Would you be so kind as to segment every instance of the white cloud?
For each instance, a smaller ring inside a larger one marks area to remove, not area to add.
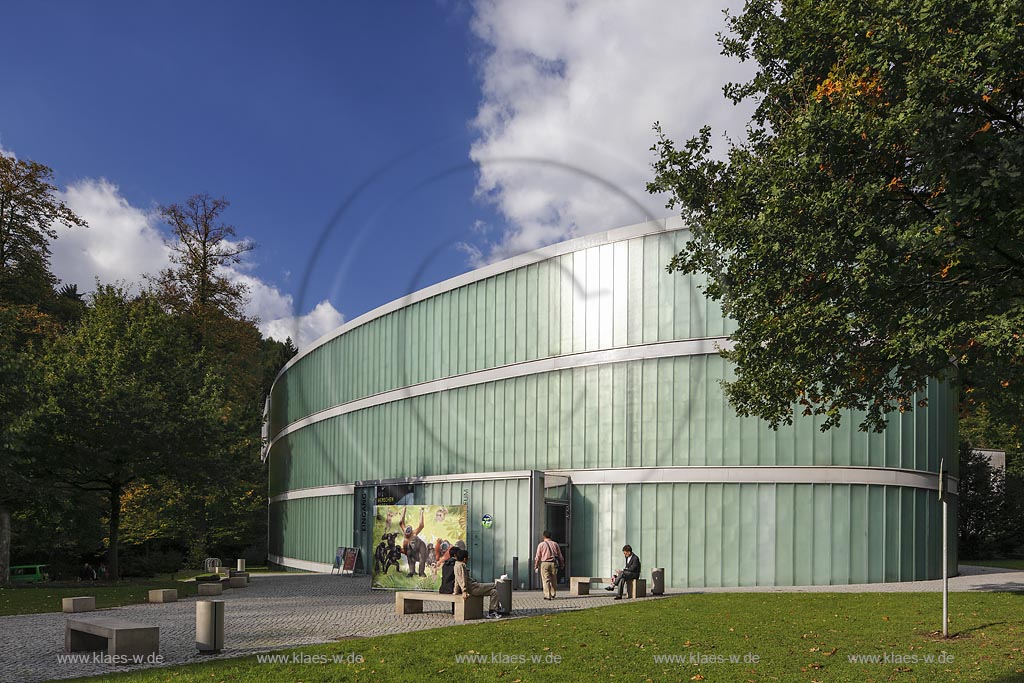
[[[270,320],[261,324],[260,328],[264,336],[282,341],[290,337],[300,350],[308,344],[341,325],[344,321],[343,315],[327,300],[323,300],[314,307],[312,311],[302,316],[291,316]],[[290,294],[286,299],[291,300]]]
[[[89,228],[70,228],[55,226],[59,238],[51,244],[53,273],[64,283],[75,283],[82,292],[94,290],[96,277],[104,283],[123,281],[136,286],[142,283],[145,275],[155,274],[168,265],[169,250],[158,227],[159,219],[155,213],[132,206],[119,193],[117,186],[104,179],[88,179],[71,184],[60,194],[60,198],[78,215],[88,222]]]
[[[469,154],[480,167],[478,194],[492,200],[511,226],[496,240],[475,251],[462,248],[476,262],[495,260],[569,237],[669,215],[664,198],[647,195],[644,185],[653,178],[651,146],[656,138],[650,126],[660,120],[670,138],[686,139],[707,122],[718,132],[741,138],[751,109],[734,107],[722,94],[723,83],[748,79],[753,68],[722,56],[714,34],[724,30],[723,0],[696,0],[684,2],[597,0],[476,0],[472,30],[489,48],[481,63],[483,97],[474,123],[479,135]]]
[[[97,277],[103,284],[122,280],[136,287],[144,283],[146,275],[154,276],[169,265],[170,250],[165,241],[157,212],[144,210],[131,205],[119,192],[117,186],[104,179],[86,179],[69,186],[58,195],[73,211],[88,222],[89,228],[68,228],[56,226],[58,237],[51,245],[51,268],[61,282],[77,284],[80,292],[93,291]],[[244,261],[222,272],[231,281],[245,284],[249,291],[245,314],[259,319],[262,334],[282,341],[290,336],[299,348],[341,324],[343,316],[325,299],[307,314],[298,316],[294,313],[292,296],[252,274],[255,263]]]

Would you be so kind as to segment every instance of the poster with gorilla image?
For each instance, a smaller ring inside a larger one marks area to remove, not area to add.
[[[440,506],[436,505],[376,505],[374,514],[373,535],[374,541],[372,587],[376,589],[438,591],[441,579],[441,565],[452,547],[466,548],[467,528],[467,510],[465,505]]]

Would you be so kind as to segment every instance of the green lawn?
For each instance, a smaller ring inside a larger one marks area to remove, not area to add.
[[[1024,571],[1024,559],[1009,559],[1005,560],[963,560],[959,564],[1012,569]]]
[[[194,583],[173,580],[168,576],[147,579],[142,579],[109,584],[85,582],[75,585],[62,584],[58,586],[44,584],[13,588],[0,588],[0,616],[49,612],[59,612],[62,608],[61,598],[77,596],[95,596],[97,609],[144,602],[148,600],[148,591],[152,589],[169,588],[177,588],[180,597],[188,597],[196,594],[197,589]],[[183,574],[178,573],[177,578],[182,578]]]
[[[700,594],[617,604],[599,609],[381,637],[341,641],[328,645],[280,651],[276,655],[305,657],[308,663],[260,663],[255,656],[87,679],[120,683],[197,683],[201,682],[324,683],[346,680],[376,682],[439,680],[521,683],[619,680],[644,683],[667,681],[761,681],[884,682],[982,681],[1016,683],[1024,680],[1024,594],[992,593],[952,594],[950,611],[955,639],[943,641],[934,635],[941,621],[941,600],[939,594]],[[668,655],[726,659],[720,663],[671,663],[655,659]],[[852,663],[849,658],[858,655],[891,656],[892,662]],[[483,657],[486,662],[464,663],[455,659],[465,655]],[[946,663],[925,663],[926,656],[945,656]],[[507,657],[506,663],[491,663],[492,655]],[[730,656],[738,657],[741,663],[729,663]],[[757,663],[741,662],[756,655]]]

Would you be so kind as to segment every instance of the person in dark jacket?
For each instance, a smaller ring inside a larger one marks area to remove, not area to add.
[[[639,557],[632,552],[631,546],[627,544],[622,547],[623,554],[625,558],[625,566],[618,574],[615,580],[615,586],[617,586],[617,593],[614,600],[621,600],[624,586],[627,581],[631,581],[640,577],[641,565]]]
[[[441,583],[439,589],[439,593],[446,594],[453,594],[455,587],[455,564],[462,550],[457,547],[453,546],[446,552],[447,558],[442,564],[441,573]],[[451,610],[454,615],[455,606],[453,602]]]

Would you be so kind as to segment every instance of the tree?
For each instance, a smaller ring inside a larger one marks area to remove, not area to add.
[[[9,581],[12,512],[31,499],[36,491],[36,479],[33,475],[39,451],[37,439],[38,419],[46,396],[39,388],[42,375],[39,347],[46,338],[54,334],[55,328],[51,320],[32,306],[12,306],[0,304],[0,479],[4,484],[0,491],[0,585]]]
[[[728,143],[725,158],[715,157],[708,126],[679,148],[657,127],[655,178],[647,189],[670,194],[669,208],[678,208],[693,227],[693,238],[669,265],[670,272],[707,274],[705,293],[737,321],[733,349],[723,354],[735,363],[736,377],[724,389],[739,414],[760,416],[774,426],[792,422],[794,402],[804,414],[825,416],[823,430],[839,424],[842,409],[865,410],[862,429],[882,430],[889,412],[914,409],[928,377],[950,378],[955,362],[978,403],[1000,402],[1024,382],[1024,45],[1022,0],[953,0],[942,3],[749,0],[741,14],[728,18],[730,33],[720,39],[725,54],[758,63],[756,75],[747,83],[726,85],[724,93],[734,101],[753,100],[757,105],[744,142]]]
[[[232,241],[236,234],[234,227],[220,221],[221,214],[230,204],[224,198],[216,199],[205,193],[193,195],[183,205],[173,204],[160,208],[161,214],[171,227],[175,238],[170,244],[173,267],[163,270],[157,281],[157,288],[163,298],[177,311],[191,315],[202,325],[212,314],[219,313],[230,318],[242,318],[246,289],[243,284],[229,281],[222,269],[240,262],[242,255],[252,250],[255,246],[249,241]]]
[[[54,225],[86,227],[87,223],[56,198],[57,189],[51,182],[54,174],[48,166],[29,160],[20,160],[0,154],[0,301],[22,304],[36,304],[49,298],[55,280],[49,269],[49,242],[57,237]]]
[[[112,578],[119,575],[119,543],[122,501],[126,491],[136,482],[173,470],[178,449],[200,422],[218,419],[215,383],[206,378],[188,350],[186,331],[152,296],[145,295],[132,299],[119,287],[100,285],[78,327],[55,341],[46,358],[48,389],[52,397],[51,430],[54,440],[51,475],[55,483],[104,496],[108,530],[108,567]]]

